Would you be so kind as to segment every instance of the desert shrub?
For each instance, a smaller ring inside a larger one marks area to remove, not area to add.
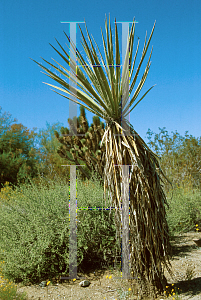
[[[6,203],[7,202],[11,202],[13,197],[14,197],[16,192],[14,190],[11,186],[12,185],[8,182],[5,182],[4,186],[2,188],[1,186],[0,195],[0,204]]]
[[[0,236],[1,234],[0,246],[2,258],[5,262],[2,268],[4,277],[17,282],[30,283],[34,284],[46,279],[50,280],[61,275],[68,276],[69,256],[69,208],[68,204],[69,194],[69,187],[66,183],[49,181],[48,189],[41,178],[41,184],[34,185],[32,181],[17,188],[8,195],[9,201],[3,202],[0,209]],[[81,265],[82,269],[88,265],[90,260],[97,260],[101,261],[107,258],[108,246],[114,249],[115,241],[115,228],[113,218],[109,218],[109,211],[89,211],[83,210],[78,212],[77,237],[77,260],[78,270]],[[103,189],[97,184],[92,193],[90,187],[86,187],[78,180],[77,191],[78,207],[82,206],[103,206]]]
[[[172,196],[168,198],[169,209],[166,207],[167,216],[167,220],[169,228],[171,235],[177,235],[178,233],[187,232],[191,230],[195,229],[195,224],[201,224],[201,189],[193,189],[189,190],[178,186],[173,191]]]

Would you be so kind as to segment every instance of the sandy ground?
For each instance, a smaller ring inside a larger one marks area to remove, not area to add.
[[[94,273],[86,274],[77,274],[83,276],[90,281],[91,284],[87,287],[80,287],[78,283],[82,280],[76,280],[74,283],[72,280],[51,284],[47,287],[40,287],[35,285],[27,286],[21,286],[21,284],[17,284],[19,292],[27,291],[28,299],[49,299],[53,300],[60,299],[84,300],[89,299],[99,300],[130,299],[137,299],[137,295],[134,296],[128,295],[128,288],[132,286],[128,280],[116,279],[113,278],[119,274],[117,273],[113,275],[110,270],[100,270],[96,272],[96,277]],[[201,248],[197,247],[193,240],[195,238],[201,238],[200,233],[194,232],[190,232],[176,237],[171,243],[173,247],[173,256],[171,260],[174,277],[172,279],[165,269],[165,275],[167,279],[169,288],[179,289],[181,292],[178,299],[187,300],[189,299],[194,300],[201,300]],[[188,280],[186,276],[189,268],[194,269],[191,279]],[[166,299],[166,296],[161,296],[156,299]],[[110,279],[105,277],[108,275],[113,277]],[[118,293],[118,289],[121,289],[122,293]],[[168,298],[173,300],[174,296]],[[126,292],[128,296],[126,298]],[[176,296],[174,300],[177,300]]]

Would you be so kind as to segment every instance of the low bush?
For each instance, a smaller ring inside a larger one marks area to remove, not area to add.
[[[171,236],[190,231],[195,229],[195,224],[201,225],[201,189],[190,189],[182,188],[177,186],[167,198],[167,201],[170,208],[166,207],[167,219],[169,229]]]
[[[49,280],[60,276],[58,275],[68,276],[69,269],[69,187],[63,181],[49,181],[48,186],[44,184],[44,179],[41,178],[41,182],[36,186],[30,179],[30,183],[23,184],[20,188],[17,187],[9,193],[9,201],[2,198],[0,205],[0,233],[1,237],[0,244],[0,258],[6,262],[2,267],[4,277],[17,283],[21,282],[24,284],[30,283],[35,284],[48,278]],[[98,263],[108,259],[108,249],[118,249],[113,246],[117,245],[115,237],[114,212],[111,213],[111,217],[109,219],[109,211],[92,211],[88,210],[79,210],[77,213],[77,261],[78,271],[86,269],[92,261]],[[103,198],[103,190],[97,182],[92,194],[92,185],[85,186],[78,177],[77,192],[77,203],[78,207],[101,207],[105,205],[102,200]],[[120,254],[120,245],[118,250]]]

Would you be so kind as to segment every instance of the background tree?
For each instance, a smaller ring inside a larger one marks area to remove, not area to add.
[[[37,156],[37,152],[34,146],[34,139],[35,135],[34,131],[29,132],[28,128],[20,124],[15,123],[11,125],[11,123],[17,121],[17,119],[11,120],[11,115],[5,113],[0,116],[0,183],[3,184],[7,181],[13,184],[23,183],[28,176],[33,177],[37,176],[37,160],[40,158]],[[0,111],[1,114],[1,108]]]
[[[61,166],[65,161],[57,154],[56,150],[59,144],[54,135],[55,129],[60,130],[62,126],[57,123],[50,126],[50,124],[46,123],[47,129],[40,129],[38,134],[34,131],[38,128],[34,128],[31,132],[24,126],[22,124],[12,123],[17,121],[17,119],[12,120],[11,114],[5,112],[2,114],[2,109],[0,106],[0,185],[1,183],[0,189],[7,182],[16,185],[24,183],[29,176],[36,184],[39,180],[39,174],[47,179],[47,180],[56,178],[55,176],[63,179],[69,182],[69,173],[68,169]]]
[[[194,188],[198,187],[199,189],[201,186],[201,138],[196,138],[191,135],[189,136],[187,130],[185,133],[185,137],[181,136],[178,132],[171,132],[172,136],[169,135],[167,129],[158,127],[160,131],[158,134],[154,133],[149,129],[147,133],[147,137],[149,140],[148,144],[153,151],[159,155],[162,167],[166,175],[171,181],[174,188],[177,186],[182,187],[185,185]],[[166,192],[170,191],[171,187],[168,184],[165,188]]]

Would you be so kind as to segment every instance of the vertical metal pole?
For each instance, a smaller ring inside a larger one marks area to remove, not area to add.
[[[70,223],[69,234],[69,277],[62,277],[59,279],[81,279],[77,277],[77,223],[76,225],[77,219],[77,215],[76,186],[76,166],[81,166],[79,165],[61,165],[64,166],[70,166],[70,191],[69,212]]]
[[[129,232],[129,183],[129,166],[133,166],[131,165],[122,165],[122,186],[121,190],[122,200],[122,260],[122,278],[125,279],[132,279],[136,277],[130,277],[130,272],[129,261],[130,253]],[[113,279],[120,279],[121,277],[116,277]],[[120,165],[116,165],[114,166],[118,166]]]
[[[125,166],[122,166],[123,179],[122,184],[122,260],[122,278],[126,278],[127,280],[130,275],[129,264],[129,252],[130,248],[129,241],[129,166],[127,165],[123,165]]]
[[[128,41],[129,35],[129,24],[132,22],[115,22],[117,23],[121,23],[122,25],[122,63],[121,65],[126,68],[125,78],[123,83],[122,90],[122,94],[121,113],[121,117],[122,115],[122,105],[126,100],[129,94],[129,88],[130,74],[129,65],[130,53],[126,58],[126,53],[129,40]],[[124,133],[125,136],[129,136],[131,135],[130,128],[127,124],[125,120],[126,119],[129,123],[130,121],[130,113],[125,117],[125,118],[121,120],[121,127],[125,130]],[[121,134],[115,134],[115,136],[122,136],[122,132]],[[139,22],[135,22],[133,23],[137,23]],[[130,107],[129,110],[130,111]]]
[[[80,23],[85,23],[83,22],[60,22],[63,23],[69,23],[70,33],[70,41],[71,43],[72,41],[76,48],[76,40],[77,24]],[[73,102],[74,101],[69,100],[69,116],[72,120],[75,116],[77,119],[77,103]],[[75,134],[71,133],[67,134],[64,135],[67,136],[84,136],[84,134],[77,134],[77,121],[75,125],[75,130],[76,130]],[[74,51],[72,46],[70,42],[70,62],[71,62],[72,58],[75,62],[75,57],[73,54]],[[78,84],[74,83],[71,79],[69,79],[70,91],[72,91],[72,87],[76,89],[77,85]],[[72,95],[69,95],[69,98],[73,99],[71,100],[76,100],[76,97]],[[73,73],[72,65],[70,64],[70,73]],[[77,77],[76,80],[77,82]]]

